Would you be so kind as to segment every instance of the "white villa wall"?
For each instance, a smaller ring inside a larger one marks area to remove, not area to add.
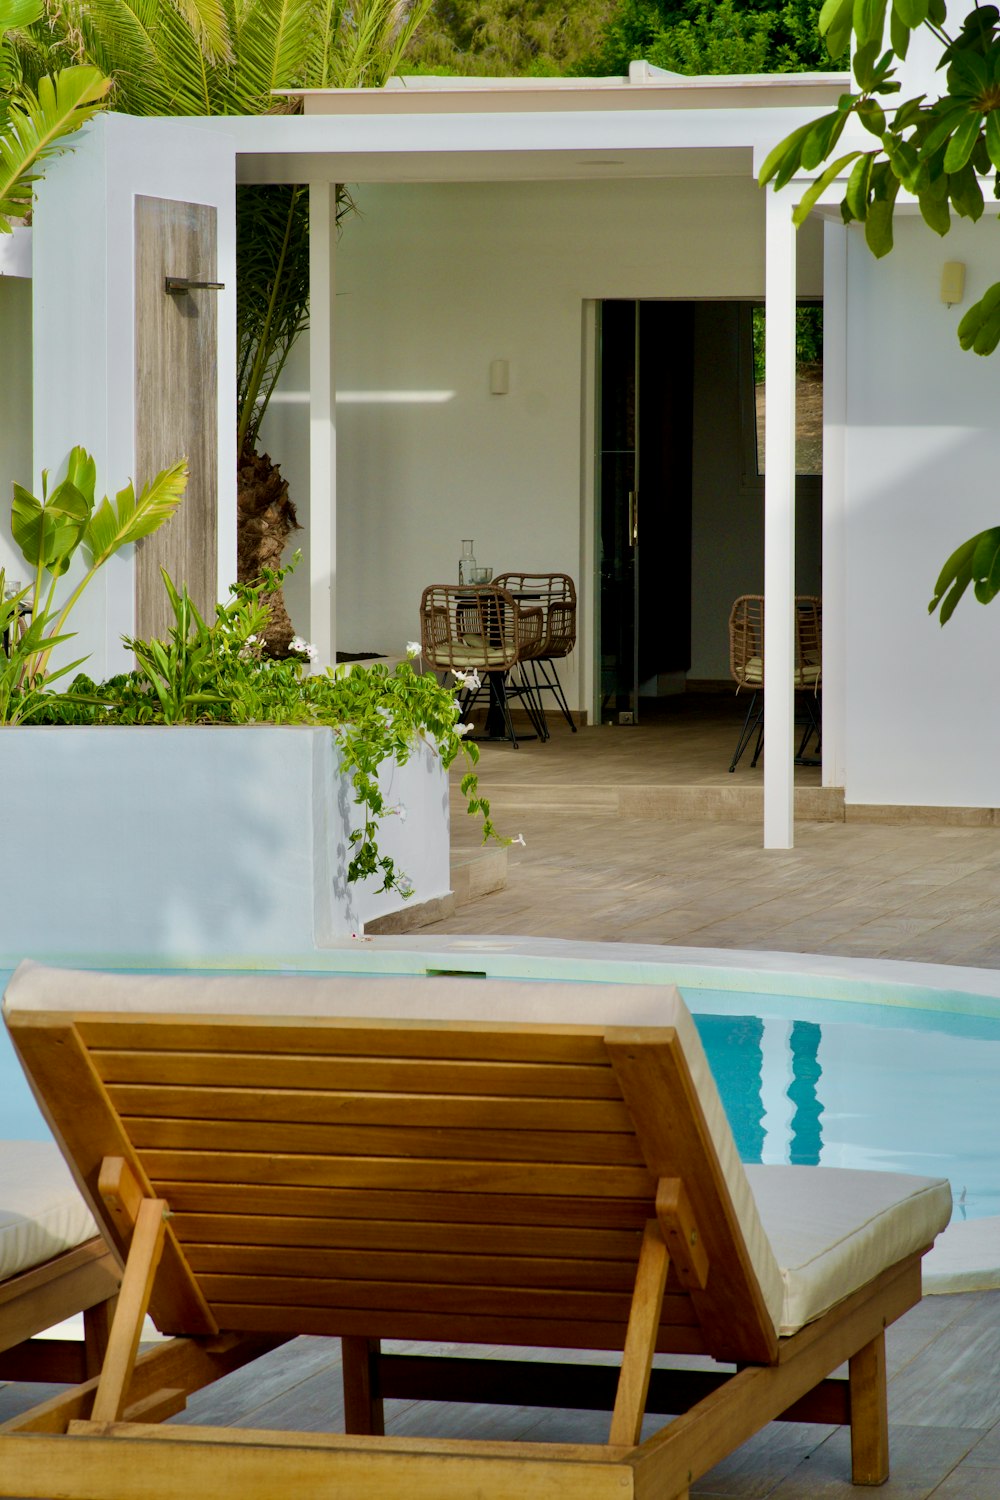
[[[4,377],[0,382],[0,567],[7,569],[8,579],[24,578],[26,565],[9,537],[9,521],[12,481],[30,487],[32,480],[31,424],[32,420],[31,281],[2,274],[0,278],[0,344],[4,359]]]
[[[944,630],[926,613],[934,582],[947,555],[971,534],[1000,521],[995,475],[1000,471],[1000,354],[986,360],[960,350],[954,333],[963,310],[997,278],[1000,228],[988,215],[976,226],[956,225],[943,244],[918,220],[897,218],[895,252],[880,263],[871,258],[857,232],[848,233],[847,437],[845,446],[844,559],[846,586],[846,796],[848,803],[1000,807],[1000,694],[997,690],[1000,602],[985,610],[969,596]],[[966,301],[950,310],[938,298],[941,262],[957,259],[967,262]]]
[[[338,646],[394,652],[417,632],[419,595],[425,584],[454,576],[462,537],[473,536],[478,560],[499,569],[569,570],[580,586],[583,621],[591,609],[590,580],[582,577],[581,475],[591,456],[581,454],[583,307],[586,299],[761,297],[764,282],[763,197],[750,177],[601,182],[366,186],[355,191],[360,212],[345,227],[338,249],[335,331],[338,379]],[[294,401],[275,408],[266,436],[279,462],[302,450],[294,431]],[[800,292],[821,292],[820,237],[809,230],[801,238]],[[510,394],[490,395],[489,365],[497,357],[510,360]],[[303,387],[294,370],[283,383],[288,393]],[[571,664],[567,677],[571,699],[577,694]]]
[[[223,133],[178,120],[137,119],[109,114],[97,119],[74,139],[73,149],[47,167],[34,214],[33,296],[35,389],[45,394],[33,411],[35,482],[42,467],[50,468],[55,479],[73,445],[82,444],[95,455],[99,486],[114,492],[134,475],[134,200],[136,193],[215,205],[217,211],[218,276],[228,289],[218,294],[219,587],[224,595],[235,574],[235,219],[232,147]],[[87,670],[96,677],[127,669],[130,661],[119,640],[134,629],[134,572],[130,548],[112,559],[85,594],[71,624],[91,651]],[[6,531],[9,518],[0,515],[0,530]]]

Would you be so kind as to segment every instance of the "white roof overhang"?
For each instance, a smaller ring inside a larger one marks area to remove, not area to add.
[[[831,109],[850,82],[845,74],[697,79],[656,76],[639,84],[618,80],[423,80],[423,86],[331,91],[303,96],[305,114],[228,118],[202,122],[233,135],[239,182],[394,182],[503,181],[751,175],[754,159],[798,125]]]

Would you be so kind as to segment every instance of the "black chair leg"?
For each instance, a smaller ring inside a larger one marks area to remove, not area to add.
[[[552,693],[558,706],[574,734],[578,728],[571,711],[552,658],[539,658],[532,662],[536,678],[536,685],[539,695],[544,688]],[[539,672],[542,679],[541,683],[538,682]]]
[[[816,742],[815,757],[821,757],[821,724],[817,711],[818,701],[806,692],[801,695],[805,713],[805,727],[795,755],[795,763],[810,765],[821,764],[821,759],[812,758],[805,760],[805,751],[811,737],[815,734]]]
[[[518,742],[511,714],[506,682],[506,675],[502,673],[497,673],[497,695],[502,712],[507,735],[515,749],[519,748]]]
[[[757,710],[758,695],[755,691],[750,704],[729,769],[730,774],[735,772],[736,767],[752,738],[755,730],[759,730],[757,743],[751,765],[755,767],[762,749],[763,727],[763,710]]]

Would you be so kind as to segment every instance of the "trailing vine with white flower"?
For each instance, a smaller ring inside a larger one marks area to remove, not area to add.
[[[164,724],[297,724],[330,727],[363,818],[351,835],[347,881],[380,878],[380,890],[394,890],[405,898],[413,894],[410,880],[378,846],[378,831],[384,817],[407,818],[405,806],[387,804],[379,784],[379,768],[388,761],[403,765],[420,742],[430,744],[447,769],[462,755],[468,767],[459,784],[470,815],[482,817],[483,841],[512,842],[498,834],[474,769],[479,759],[478,746],[467,739],[472,724],[461,723],[456,689],[442,686],[432,674],[414,671],[417,643],[409,644],[407,658],[391,668],[380,660],[365,666],[353,663],[313,672],[316,648],[296,636],[288,658],[276,659],[263,655],[263,633],[268,608],[262,601],[285,575],[267,571],[256,585],[233,585],[228,603],[218,605],[211,625],[202,617],[184,587],[179,589],[163,574],[175,621],[164,640],[125,639],[136,658],[136,670],[98,685],[79,675],[66,695],[38,694],[29,717],[37,723]],[[457,687],[472,685],[464,673]]]

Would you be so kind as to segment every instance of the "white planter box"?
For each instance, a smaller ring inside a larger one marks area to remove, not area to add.
[[[376,889],[378,881],[347,885],[348,835],[360,813],[330,730],[305,727],[22,727],[0,730],[0,828],[4,856],[0,911],[0,957],[16,961],[28,955],[198,962],[298,959],[362,929],[365,920],[446,895],[449,889],[448,777],[432,747],[421,744],[404,767],[386,766],[382,785],[389,804],[402,804],[407,816],[383,818],[377,842],[415,886],[410,902]]]

